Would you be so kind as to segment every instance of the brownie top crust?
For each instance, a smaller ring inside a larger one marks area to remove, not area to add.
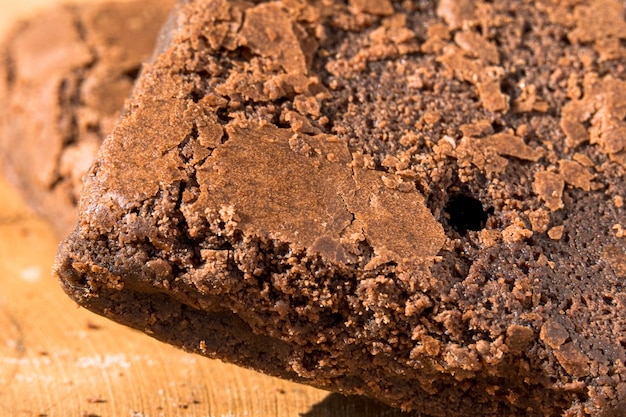
[[[626,27],[622,1],[606,0],[584,2],[442,0],[438,1],[273,1],[197,0],[178,3],[166,43],[140,78],[123,117],[103,147],[87,179],[78,229],[61,245],[56,268],[66,291],[82,305],[183,348],[333,390],[366,394],[400,407],[440,416],[618,416],[626,411],[626,290],[626,216],[623,199],[626,192]],[[246,337],[264,338],[259,344],[246,342]],[[206,330],[219,322],[219,333]]]

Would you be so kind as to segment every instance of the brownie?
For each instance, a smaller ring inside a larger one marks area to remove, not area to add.
[[[104,137],[110,133],[144,60],[150,57],[159,31],[174,4],[173,0],[143,1],[95,3],[72,6],[59,6],[20,24],[9,34],[0,54],[0,101],[4,109],[0,117],[0,163],[2,172],[21,190],[26,200],[38,213],[51,222],[59,236],[66,236],[76,225],[77,202],[82,181]]]
[[[626,24],[621,1],[406,0],[290,1],[191,0],[178,4],[167,41],[140,77],[123,115],[88,175],[80,203],[80,225],[60,246],[55,268],[65,291],[82,306],[181,348],[329,390],[372,396],[391,405],[436,416],[626,416],[626,120]]]

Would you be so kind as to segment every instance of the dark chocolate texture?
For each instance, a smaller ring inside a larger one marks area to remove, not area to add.
[[[435,416],[620,416],[626,414],[626,215],[623,201],[626,193],[626,28],[620,0],[592,0],[588,2],[443,0],[391,2],[387,0],[245,2],[220,0],[196,0],[179,4],[171,39],[141,76],[122,117],[89,174],[81,201],[79,227],[60,246],[56,268],[65,291],[81,305],[185,349],[336,391],[369,395],[393,405]]]
[[[76,227],[78,200],[83,178],[105,136],[111,132],[143,62],[150,57],[159,31],[174,4],[174,0],[141,1],[97,3],[72,6],[59,6],[22,23],[9,34],[2,49],[0,67],[0,101],[3,107],[0,117],[0,163],[2,171],[21,191],[32,208],[50,222],[59,236],[65,236]]]

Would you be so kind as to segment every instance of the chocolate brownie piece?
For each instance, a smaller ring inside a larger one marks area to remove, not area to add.
[[[626,414],[626,207],[626,28],[620,0],[591,0],[587,2],[446,0],[393,2],[386,0],[244,2],[235,0],[194,0],[179,4],[170,41],[143,73],[121,119],[88,176],[82,197],[79,228],[61,244],[55,268],[67,293],[81,305],[182,348],[334,391],[369,395],[393,405],[437,416],[620,416]]]
[[[83,179],[103,139],[111,131],[143,61],[149,58],[159,31],[174,4],[173,0],[96,3],[73,6],[59,6],[21,24],[9,35],[1,53],[0,74],[0,101],[4,107],[0,119],[0,162],[4,174],[20,189],[31,206],[52,224],[60,236],[66,236],[76,225],[77,202]]]

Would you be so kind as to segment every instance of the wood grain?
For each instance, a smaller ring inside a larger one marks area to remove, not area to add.
[[[185,416],[196,417],[267,416],[291,417],[394,416],[408,415],[369,400],[354,397],[349,398],[266,376],[214,360],[188,354],[79,308],[63,293],[50,273],[58,241],[47,225],[28,210],[15,191],[0,177],[0,333],[0,416],[79,416],[83,417],[110,416],[153,417]],[[0,34],[6,33],[9,26],[19,17],[35,13],[58,2],[50,0],[32,0],[28,1],[0,0]]]

